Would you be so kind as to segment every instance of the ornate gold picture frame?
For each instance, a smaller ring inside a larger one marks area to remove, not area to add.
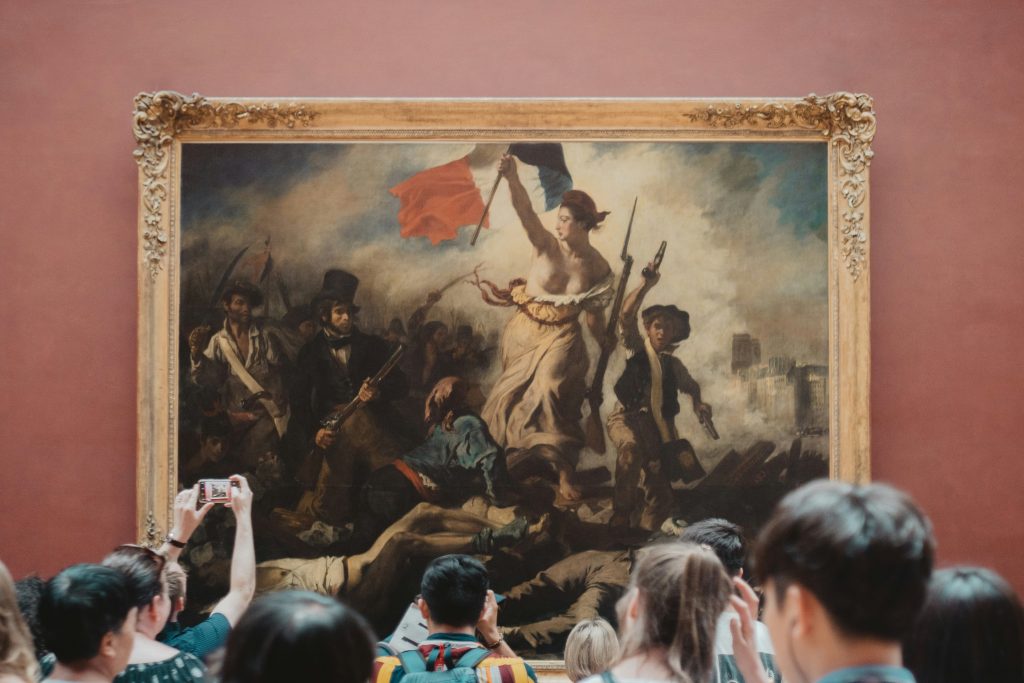
[[[663,268],[674,268],[648,300],[688,308],[693,335],[678,351],[694,379],[705,382],[705,396],[679,414],[680,433],[694,449],[705,471],[673,487],[677,498],[712,478],[723,491],[733,482],[784,481],[815,442],[829,477],[864,482],[870,477],[869,171],[876,120],[870,96],[844,93],[798,98],[718,100],[299,100],[210,98],[164,91],[136,96],[133,126],[139,167],[138,470],[138,533],[142,543],[157,543],[167,530],[182,468],[183,391],[188,390],[188,297],[208,298],[219,312],[217,280],[235,279],[247,259],[263,268],[249,279],[265,277],[271,262],[284,269],[296,300],[317,293],[327,264],[352,272],[362,281],[356,297],[364,324],[385,331],[384,305],[402,303],[401,321],[428,293],[457,280],[445,319],[453,337],[460,326],[476,329],[487,346],[482,320],[506,319],[479,302],[480,274],[460,270],[479,253],[497,278],[526,271],[531,256],[525,236],[514,250],[487,250],[487,240],[518,239],[521,231],[496,163],[510,145],[559,143],[559,167],[585,191],[613,176],[622,193],[592,191],[598,207],[612,213],[592,240],[611,267],[611,292],[624,267],[618,255],[633,196],[637,198],[631,253],[637,262],[625,294],[643,281],[640,271],[662,239],[668,243]],[[403,181],[446,160],[470,159],[478,147],[491,155],[477,171],[490,225],[480,233],[480,247],[470,247],[475,219],[444,234],[403,214],[422,196],[402,195]],[[364,213],[337,216],[338,240],[325,260],[299,223],[321,221],[298,195],[267,213],[237,216],[289,183],[318,199],[341,189],[352,197],[329,205],[342,208],[366,204]],[[819,337],[796,350],[761,335],[786,335],[762,321],[783,319],[803,303],[805,296],[819,316],[793,338]],[[601,425],[615,409],[614,383],[628,355],[616,345],[604,383]],[[773,435],[730,441],[727,425],[751,424],[754,414]],[[698,403],[712,404],[722,440],[714,442],[700,429]],[[503,340],[494,342],[481,385],[485,396],[500,370]],[[594,502],[583,515],[579,505],[561,505],[597,527],[607,522]],[[285,288],[261,279],[262,286],[285,295],[286,304],[262,312],[269,319],[292,309]],[[616,472],[614,437],[602,459],[592,453],[589,462]],[[400,255],[395,270],[365,254],[383,254],[393,247]],[[593,369],[602,350],[587,336],[585,362]],[[556,212],[542,201],[536,210],[549,231]],[[802,258],[812,258],[817,280],[804,280]],[[374,222],[372,234],[353,232],[358,220]],[[700,291],[721,297],[715,307],[701,304]],[[787,226],[785,245],[771,238],[778,226]],[[199,263],[213,273],[204,280],[194,274]],[[520,155],[520,173],[535,169]]]

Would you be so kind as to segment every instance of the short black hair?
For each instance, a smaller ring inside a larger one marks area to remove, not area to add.
[[[1020,600],[1007,582],[994,572],[983,568],[958,567],[937,571],[931,580],[926,600],[910,634],[903,643],[903,663],[921,683],[952,683],[962,681],[1024,681],[1024,610]]]
[[[135,607],[127,579],[120,571],[94,564],[78,564],[63,570],[47,583],[40,599],[39,616],[47,645],[61,663],[87,660],[97,656],[102,639],[107,633],[120,631],[130,610]]]
[[[47,582],[37,575],[33,574],[15,582],[15,591],[19,609],[30,631],[37,659],[42,659],[48,650],[42,630],[39,618],[39,603]]]
[[[758,538],[754,567],[761,582],[772,580],[779,601],[790,584],[795,583],[810,591],[823,605],[837,628],[846,635],[898,642],[911,627],[924,599],[934,560],[934,544],[930,522],[906,494],[884,484],[855,485],[837,481],[819,480],[793,491],[782,500]]]
[[[681,541],[709,547],[718,557],[726,569],[730,576],[737,576],[744,567],[746,562],[747,546],[743,531],[741,527],[722,518],[709,518],[685,527],[680,537]]]
[[[312,683],[365,683],[371,675],[375,653],[375,636],[362,615],[336,599],[306,591],[283,591],[262,596],[252,604],[232,630],[227,645],[221,676],[222,683],[289,683],[294,680]]]
[[[454,627],[463,627],[476,625],[484,605],[489,587],[488,572],[480,561],[468,555],[451,554],[439,557],[430,562],[424,573],[421,584],[421,596],[428,606],[433,622]]]

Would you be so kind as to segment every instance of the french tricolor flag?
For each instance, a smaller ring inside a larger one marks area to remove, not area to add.
[[[496,145],[479,145],[472,153],[451,162],[418,173],[389,190],[401,203],[398,215],[402,238],[426,237],[435,245],[442,241],[456,239],[459,227],[477,225],[485,211],[485,193],[489,195],[495,177],[498,160],[503,149]],[[563,193],[573,188],[572,178],[566,166],[563,149],[561,143],[516,143],[508,146],[508,153],[518,158],[527,167],[521,167],[520,175],[540,211],[549,211],[559,206]],[[484,226],[489,227],[489,217],[484,217]],[[531,179],[530,169],[537,175]]]

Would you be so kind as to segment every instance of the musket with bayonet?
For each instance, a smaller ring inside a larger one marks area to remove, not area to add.
[[[604,342],[595,370],[588,396],[590,411],[586,425],[586,445],[597,453],[602,454],[606,451],[604,429],[600,416],[600,407],[603,402],[603,383],[613,346]],[[623,263],[622,269],[612,306],[609,313],[605,335],[605,340],[614,338],[616,327],[623,303],[626,288],[634,260],[627,252],[638,198],[635,198],[628,225],[625,239],[620,257]]]

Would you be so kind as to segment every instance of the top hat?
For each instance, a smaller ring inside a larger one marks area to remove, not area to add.
[[[233,295],[240,295],[245,297],[251,307],[255,308],[262,305],[264,298],[260,289],[253,284],[249,282],[241,280],[237,280],[230,283],[224,290],[221,299],[224,303],[229,303]]]
[[[360,281],[355,275],[340,269],[332,269],[325,272],[321,291],[312,299],[311,308],[316,309],[319,303],[325,300],[332,300],[349,306],[353,313],[358,312],[359,307],[354,304],[354,298]]]
[[[641,315],[644,326],[647,327],[655,318],[664,316],[674,321],[675,332],[669,342],[671,344],[676,344],[688,338],[690,334],[690,329],[689,316],[688,312],[681,310],[674,305],[667,305],[655,304],[644,309]]]

